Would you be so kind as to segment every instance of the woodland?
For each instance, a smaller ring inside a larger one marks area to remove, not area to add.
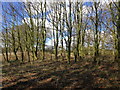
[[[0,41],[1,53],[0,58],[3,58],[0,61],[2,63],[0,68],[2,68],[1,74],[2,78],[0,79],[1,85],[1,89],[25,90],[42,89],[54,89],[73,90],[77,88],[79,89],[88,90],[94,88],[108,88],[108,89],[112,88],[115,90],[119,90],[120,86],[120,0],[116,2],[113,0],[109,2],[106,0],[103,3],[101,0],[97,2],[88,2],[77,0],[75,1],[71,0],[65,1],[67,0],[56,1],[50,2],[45,0],[43,1],[39,1],[33,2],[32,0],[29,2],[2,2],[2,31],[0,31],[0,36],[1,43]]]

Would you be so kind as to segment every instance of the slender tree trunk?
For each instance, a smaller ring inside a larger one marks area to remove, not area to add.
[[[9,62],[8,55],[8,50],[6,46],[6,61]]]
[[[25,42],[26,46],[25,44],[27,50],[28,62],[32,61],[30,59],[30,48],[29,44],[28,35],[27,28],[25,28],[25,40],[26,44]],[[26,25],[26,27],[27,27],[27,26]]]
[[[19,28],[18,29],[18,38],[19,42],[18,40],[19,44],[19,45],[21,53],[22,63],[24,60],[24,55],[23,48],[21,42],[21,38]]]
[[[79,56],[79,52],[80,40],[80,22],[79,11],[80,13],[79,8],[79,3],[77,1],[77,13],[76,11],[77,15],[77,40],[76,53],[78,55],[75,55],[75,62],[76,62]]]
[[[45,23],[46,23],[46,13],[45,13],[45,16],[43,16],[44,15],[43,12],[45,10],[45,12],[46,12],[46,0],[44,4],[44,8],[43,8],[43,3],[41,2],[41,12],[42,12],[42,60],[44,60],[45,57],[46,28],[45,28]],[[44,18],[45,17],[45,18]]]
[[[56,13],[55,11],[56,23],[56,27],[55,25],[56,29],[56,35],[55,39],[56,37],[55,48],[55,59],[58,60],[58,41],[59,43],[58,39],[59,41],[58,37],[59,39],[58,34],[58,24],[59,20],[58,15],[58,6],[56,5],[55,9]]]
[[[18,59],[17,52],[14,47],[14,51],[13,49],[16,59],[17,61]]]
[[[75,62],[80,59],[81,56],[80,55],[81,49],[82,51],[82,46],[83,42],[82,42],[84,38],[82,34],[84,34],[80,32],[82,32],[82,3],[77,2],[76,4],[77,8],[77,13],[76,11],[77,16],[76,14],[77,18],[77,21],[76,19],[77,25],[77,39],[76,52],[77,55],[75,55]],[[80,4],[80,8],[79,10],[79,6]]]
[[[95,10],[95,16],[96,14],[95,18],[96,16],[95,23],[95,38],[94,36],[95,41],[94,46],[95,50],[94,55],[94,62],[96,62],[96,59],[99,55],[99,49],[98,36],[98,9],[96,1],[94,4]]]
[[[28,60],[29,63],[30,61],[30,54],[29,50],[27,50]]]
[[[8,51],[8,29],[6,29],[6,38],[5,42],[6,40],[5,44],[5,48],[6,50],[5,49],[6,53],[6,61],[9,62],[8,53],[9,49]]]
[[[71,44],[72,32],[72,24],[71,11],[72,11],[71,8],[72,10],[71,5],[71,1],[69,1],[69,6],[70,4],[69,9],[69,18],[68,31],[68,63],[70,63],[70,59],[71,57],[70,58],[71,54]]]
[[[118,45],[117,43],[118,47],[117,45],[118,49],[118,59],[120,63],[120,0],[118,2],[118,13],[117,26],[117,33]]]
[[[16,45],[15,42],[15,38],[13,30],[12,32],[12,38],[13,42],[12,40],[13,44],[12,42],[13,46],[13,51],[16,58],[16,60],[18,60],[17,51]]]

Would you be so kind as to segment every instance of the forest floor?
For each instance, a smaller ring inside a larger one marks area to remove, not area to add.
[[[112,63],[109,61],[103,61],[98,65],[93,64],[92,61],[84,60],[80,59],[82,60],[77,61],[77,63],[76,63],[72,60],[70,64],[65,60],[64,61],[46,60],[42,61],[38,60],[34,61],[34,63],[28,63],[20,64],[17,61],[10,64],[2,64],[2,77],[3,75],[1,82],[2,80],[2,89],[7,89],[11,88],[15,90],[15,89],[20,90],[34,90],[35,88],[48,89],[52,88],[53,89],[61,89],[66,90],[78,88],[82,89],[99,88],[116,88],[116,90],[120,87],[120,79],[119,75],[120,75],[119,71],[118,66],[116,63]]]

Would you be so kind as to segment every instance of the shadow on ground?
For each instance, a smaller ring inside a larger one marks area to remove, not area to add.
[[[50,88],[55,89],[70,89],[79,88],[83,89],[96,88],[103,88],[116,87],[120,86],[120,82],[118,77],[119,75],[118,71],[119,72],[118,68],[115,67],[115,65],[103,62],[101,65],[93,65],[92,62],[86,61],[79,61],[76,63],[75,64],[73,60],[71,64],[69,64],[65,61],[57,61],[41,62],[37,61],[33,63],[35,64],[26,64],[15,66],[15,67],[11,65],[12,66],[7,66],[3,67],[3,73],[4,71],[3,80],[3,90],[12,88],[10,89],[24,90],[22,89],[28,90],[32,90],[36,88],[40,88],[45,89],[45,88],[50,89]]]

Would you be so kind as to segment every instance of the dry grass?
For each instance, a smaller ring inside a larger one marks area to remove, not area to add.
[[[114,87],[115,88],[120,87],[120,84],[119,71],[117,63],[112,63],[108,61],[110,60],[105,60],[100,62],[100,65],[94,64],[92,62],[92,58],[89,57],[88,59],[86,58],[80,60],[76,63],[72,60],[70,65],[66,60],[67,59],[61,60],[61,58],[58,59],[60,60],[52,60],[51,61],[50,56],[52,56],[47,53],[48,58],[43,61],[39,60],[34,61],[34,63],[21,63],[17,61],[16,62],[12,62],[9,64],[4,64],[3,62],[3,80],[2,78],[3,89],[6,88],[22,89],[29,90],[36,88],[52,88],[56,89],[61,88],[66,90],[67,89],[82,88],[80,89],[99,88],[110,88]]]

